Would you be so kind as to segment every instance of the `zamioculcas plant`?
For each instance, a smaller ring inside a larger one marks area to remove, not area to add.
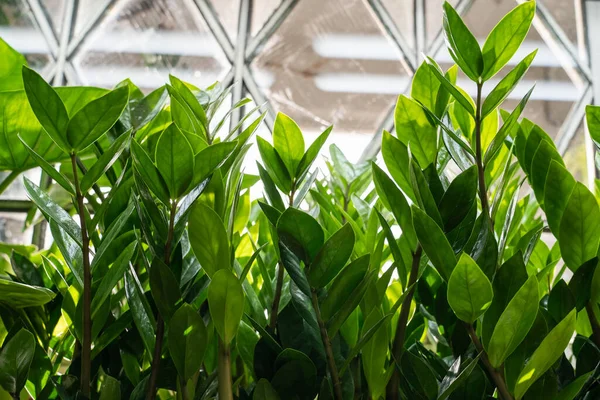
[[[216,84],[204,90],[171,76],[167,85],[145,95],[128,79],[111,90],[86,87],[53,88],[25,65],[25,59],[0,40],[0,58],[7,60],[0,85],[0,170],[10,171],[0,191],[24,171],[37,166],[43,171],[40,184],[23,180],[33,206],[25,224],[48,228],[53,240],[48,248],[0,242],[0,398],[69,399],[299,399],[422,399],[583,400],[600,398],[600,270],[597,266],[600,243],[600,209],[597,194],[573,177],[549,135],[534,122],[521,117],[534,87],[510,111],[503,109],[505,100],[533,63],[535,51],[507,68],[527,34],[534,17],[535,2],[525,1],[506,14],[481,46],[449,3],[444,4],[444,29],[448,50],[455,63],[445,71],[428,56],[416,71],[409,94],[399,96],[395,111],[395,132],[382,132],[381,159],[352,162],[332,143],[321,171],[314,165],[333,128],[329,127],[308,147],[297,123],[283,113],[276,117],[272,138],[258,137],[258,176],[243,171],[252,136],[265,117],[245,99],[222,111],[231,89]],[[587,108],[587,124],[594,143],[600,148],[600,107]],[[461,73],[475,83],[474,99],[456,83]],[[231,114],[242,114],[240,121],[226,131]]]

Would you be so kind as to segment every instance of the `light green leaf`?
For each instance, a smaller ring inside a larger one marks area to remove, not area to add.
[[[244,311],[244,296],[243,289],[238,279],[229,270],[221,269],[214,274],[208,288],[208,303],[212,319],[221,339],[225,344],[229,344],[236,334]]]
[[[419,208],[412,206],[413,222],[416,234],[423,249],[436,269],[443,278],[448,281],[450,279],[456,264],[456,258],[453,250],[442,230],[435,221]]]
[[[541,377],[562,355],[565,349],[569,343],[575,329],[576,321],[576,309],[573,309],[561,322],[552,329],[537,348],[519,375],[516,382],[514,392],[516,400],[520,400],[535,381]]]
[[[194,187],[205,179],[225,162],[237,147],[238,143],[236,141],[232,142],[223,142],[214,144],[207,147],[198,153],[194,158],[194,166],[193,181],[189,189]]]
[[[0,57],[3,61],[0,67],[0,91],[11,91],[23,89],[23,80],[21,72],[22,66],[27,66],[27,61],[25,57],[9,45],[0,37]]]
[[[163,178],[168,188],[171,199],[177,199],[182,196],[191,184],[194,172],[194,155],[191,146],[186,138],[175,124],[171,124],[161,135],[157,142],[155,160],[156,166]]]
[[[104,375],[100,392],[99,400],[109,400],[121,398],[121,394],[120,381],[108,375]]]
[[[55,293],[46,288],[28,285],[0,278],[0,302],[16,309],[39,306],[43,305],[51,301],[55,297]]]
[[[410,94],[412,98],[416,100],[431,111],[436,113],[436,102],[440,86],[440,82],[433,73],[425,61],[424,60],[416,71],[412,81],[411,91]]]
[[[402,191],[414,202],[415,198],[411,184],[409,168],[409,159],[408,149],[401,141],[385,130],[384,129],[382,139],[382,148],[381,150],[383,159],[388,170],[393,179],[399,186]]]
[[[487,348],[488,355],[490,362],[495,368],[499,368],[510,354],[516,349],[526,336],[534,322],[537,315],[539,298],[538,282],[535,275],[532,275],[519,290],[512,299],[498,320]]]
[[[559,393],[553,400],[573,400],[577,396],[588,380],[592,376],[595,371],[591,371],[580,376],[576,379],[570,383],[563,389]]]
[[[202,364],[207,346],[208,334],[202,318],[194,308],[188,304],[183,304],[174,314],[170,322],[168,340],[169,352],[177,369],[179,376],[185,381],[191,378],[200,368]]]
[[[468,254],[463,253],[460,258],[453,271],[448,282],[448,303],[458,318],[468,323],[472,323],[487,310],[493,299],[493,290],[490,281],[473,259]]]
[[[67,126],[66,135],[66,139],[70,146],[69,150],[75,152],[80,151],[86,148],[97,140],[115,124],[118,120],[128,102],[128,87],[121,87],[110,92],[101,97],[94,100],[87,104],[73,115]]]
[[[292,179],[287,167],[282,158],[271,144],[260,137],[257,137],[257,144],[261,158],[270,177],[278,188],[285,193],[289,193],[291,190],[291,183]]]
[[[451,57],[472,81],[478,82],[484,69],[484,62],[481,50],[475,37],[469,30],[455,9],[446,1],[444,4],[444,14],[443,23],[446,40]]]
[[[352,253],[354,247],[355,239],[354,232],[350,224],[347,223],[330,237],[319,251],[309,269],[307,276],[309,282],[312,287],[321,288],[325,286],[333,279],[334,279],[346,264]]]
[[[597,255],[600,239],[600,210],[596,199],[592,193],[583,184],[578,182],[575,186],[567,204],[560,222],[558,238],[562,257],[569,268],[574,272],[585,262],[591,259]]]
[[[544,199],[543,203],[547,221],[550,228],[556,237],[559,236],[562,217],[577,182],[568,170],[562,165],[564,164],[552,159],[549,167],[544,188]]]
[[[512,58],[527,35],[535,14],[535,10],[536,6],[535,1],[526,1],[516,7],[510,12],[504,16],[500,22],[494,27],[487,38],[482,50],[483,58],[483,81],[490,79]]]
[[[192,207],[188,222],[189,239],[193,251],[207,275],[212,278],[217,271],[221,269],[231,270],[230,251],[230,247],[226,230],[222,220],[213,209],[199,202]]]
[[[421,106],[416,102],[403,95],[399,95],[394,114],[396,133],[401,142],[410,149],[413,155],[419,164],[423,169],[435,161],[437,150],[437,137],[435,127],[432,126]]]
[[[305,146],[303,136],[301,131],[297,124],[288,116],[279,112],[274,123],[273,134],[273,146],[283,161],[291,177],[295,179],[298,167],[304,155]]]

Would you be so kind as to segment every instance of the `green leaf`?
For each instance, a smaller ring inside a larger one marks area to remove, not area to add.
[[[437,398],[438,390],[438,385],[437,380],[433,372],[423,359],[409,351],[404,351],[400,361],[401,372],[404,378],[408,381],[414,396],[418,396],[421,398],[432,400]]]
[[[600,210],[596,199],[592,193],[583,184],[578,182],[574,188],[563,214],[560,225],[558,238],[562,257],[569,268],[574,272],[585,262],[595,257],[598,252],[600,237]]]
[[[376,276],[374,270],[364,277],[351,293],[344,301],[342,305],[339,309],[327,322],[327,331],[330,338],[333,339],[343,324],[357,307],[362,300],[367,290],[374,280]]]
[[[366,275],[369,269],[370,255],[364,255],[351,262],[342,271],[333,281],[327,292],[327,297],[321,302],[320,309],[322,318],[326,321],[340,309],[345,301],[350,298],[352,291],[356,288]]]
[[[169,75],[169,79],[172,86],[182,98],[193,113],[194,117],[198,120],[205,129],[208,125],[207,117],[205,111],[200,104],[196,97],[191,91],[186,83],[172,75]]]
[[[128,102],[128,88],[122,87],[110,92],[99,98],[92,101],[79,110],[70,120],[67,126],[66,135],[66,139],[70,146],[69,150],[75,152],[80,151],[86,148],[97,140],[115,124],[118,120]]]
[[[67,127],[69,123],[69,116],[64,104],[58,94],[38,73],[23,65],[22,76],[23,76],[24,88],[32,110],[42,126],[56,144],[66,152],[70,149],[66,135]]]
[[[588,105],[586,107],[586,120],[588,127],[589,132],[591,137],[598,147],[600,144],[600,106]]]
[[[373,179],[378,195],[383,203],[393,214],[396,221],[402,229],[402,233],[407,239],[411,249],[415,249],[417,244],[417,239],[413,225],[410,207],[404,196],[390,178],[386,175],[384,171],[374,163],[372,163]]]
[[[387,383],[387,375],[385,370],[388,356],[388,346],[390,339],[390,333],[388,329],[379,329],[364,346],[362,352],[362,359],[364,374],[367,381],[372,398],[379,398],[385,394],[385,387]],[[373,309],[366,318],[362,330],[364,336],[374,325],[384,317],[379,309]]]
[[[113,263],[112,266],[107,273],[101,280],[99,286],[94,293],[91,305],[91,317],[94,318],[104,302],[110,295],[113,289],[122,278],[132,259],[137,246],[137,242],[133,242],[124,249]]]
[[[193,206],[189,217],[188,224],[189,239],[192,249],[203,269],[211,279],[218,270],[224,269],[231,270],[230,247],[226,230],[222,220],[213,209],[199,202]]]
[[[0,277],[0,302],[16,309],[39,306],[43,305],[51,301],[55,297],[55,293],[49,289],[42,287],[33,286],[12,281]]]
[[[475,359],[469,360],[467,364],[460,373],[458,373],[461,363],[460,356],[457,358],[450,368],[447,375],[443,379],[439,386],[438,395],[437,400],[445,400],[461,385],[466,382],[478,363],[480,355],[478,355]]]
[[[324,242],[324,234],[323,230],[317,221],[310,215],[300,210],[293,208],[289,208],[283,212],[278,221],[277,226],[277,232],[281,241],[285,242],[287,247],[295,253],[306,264],[310,264],[316,257]]]
[[[223,269],[216,272],[212,278],[208,288],[208,302],[212,319],[219,335],[225,344],[229,344],[236,334],[244,311],[244,296],[243,289],[240,283],[233,273],[228,270]]]
[[[544,188],[544,209],[548,225],[556,237],[559,236],[562,217],[567,206],[571,195],[576,185],[576,181],[569,171],[565,168],[563,164],[555,160],[552,160],[549,167]]]
[[[257,163],[257,167],[259,172],[260,179],[262,183],[265,194],[272,206],[281,213],[285,208],[283,201],[279,192],[274,182],[269,174],[260,163]]]
[[[108,375],[104,375],[100,392],[99,400],[109,400],[114,399],[121,398],[121,389],[119,380],[116,379]]]
[[[195,186],[205,179],[224,163],[237,147],[238,143],[234,141],[235,142],[223,142],[214,144],[207,147],[198,153],[194,158],[194,166],[193,181],[190,188]]]
[[[413,206],[412,208],[413,222],[416,234],[423,249],[436,269],[447,282],[454,273],[456,262],[456,258],[453,250],[442,230],[431,217],[417,207]]]
[[[70,215],[61,207],[57,204],[43,191],[36,185],[31,182],[27,177],[24,177],[24,185],[28,196],[43,213],[53,219],[81,248],[82,244],[82,238],[80,228]]]
[[[20,329],[2,348],[0,355],[0,385],[8,392],[18,398],[18,396],[25,385],[33,358],[36,346],[36,342],[33,334],[25,329]]]
[[[137,277],[130,268],[125,274],[124,279],[125,293],[134,323],[141,338],[145,348],[148,354],[153,354],[155,343],[155,325],[154,314],[146,298],[145,294]]]
[[[533,156],[531,166],[529,178],[538,202],[543,209],[544,206],[545,186],[551,162],[555,161],[562,165],[564,165],[562,158],[552,142],[543,140],[538,147]]]
[[[279,112],[274,123],[273,134],[273,145],[286,167],[291,177],[295,178],[300,163],[304,155],[305,146],[303,136],[297,124],[288,116]]]
[[[321,288],[325,286],[333,279],[334,279],[346,264],[352,253],[355,241],[355,234],[350,224],[347,223],[330,237],[319,251],[309,269],[307,276],[309,282],[312,287]]]
[[[327,140],[332,130],[333,126],[329,126],[325,131],[321,133],[309,147],[302,157],[299,163],[295,176],[300,178],[306,174],[315,160],[319,153],[322,147]]]
[[[117,138],[111,145],[97,160],[82,178],[80,184],[82,193],[87,193],[100,177],[105,174],[126,148],[129,142],[130,135],[129,130]]]
[[[482,118],[484,118],[498,107],[507,97],[510,94],[520,81],[529,68],[537,53],[537,49],[528,55],[520,62],[503,78],[500,81],[488,95],[484,101],[482,108]]]
[[[505,121],[501,128],[488,146],[484,156],[484,165],[487,167],[490,162],[499,154],[500,150],[504,144],[505,139],[510,135],[514,127],[518,125],[517,121],[525,107],[535,86],[534,85],[527,93],[513,110],[509,117]]]
[[[437,202],[433,195],[432,191],[423,173],[414,162],[410,162],[410,174],[411,182],[415,195],[417,201],[416,202],[422,210],[423,209],[441,228],[443,225],[442,219],[437,206]]]
[[[131,150],[133,157],[133,164],[137,172],[153,194],[165,205],[170,205],[169,194],[168,187],[156,166],[155,166],[147,152],[135,141],[131,141]]]
[[[433,112],[437,110],[436,103],[440,86],[440,82],[433,73],[425,61],[424,60],[416,71],[412,81],[411,91],[410,93],[411,97]]]
[[[278,188],[285,193],[289,193],[291,190],[291,176],[283,160],[273,146],[272,146],[265,140],[260,137],[257,137],[257,144],[261,158],[270,177]]]
[[[287,245],[285,241],[280,241],[279,244],[280,261],[284,266],[290,277],[301,291],[307,296],[311,296],[311,292],[309,284],[305,274],[301,266],[301,261]]]
[[[411,184],[409,168],[409,159],[408,148],[398,139],[385,130],[384,129],[382,139],[382,148],[381,150],[383,159],[388,170],[393,179],[399,186],[402,191],[414,202],[415,198]]]
[[[279,396],[275,390],[271,385],[268,380],[262,378],[257,382],[252,399],[255,400],[280,400]]]
[[[406,146],[410,148],[411,152],[419,164],[423,169],[435,161],[437,150],[437,137],[435,127],[432,126],[423,109],[417,102],[403,95],[399,95],[394,114],[396,133],[401,142]]]
[[[525,283],[514,296],[498,320],[487,348],[488,355],[490,362],[495,368],[499,368],[503,364],[505,360],[518,346],[523,340],[531,328],[537,315],[539,297],[538,282],[534,274]]]
[[[160,136],[157,142],[155,160],[157,168],[166,183],[171,199],[177,199],[182,196],[191,184],[194,172],[194,155],[191,146],[186,138],[175,124],[171,124]]]
[[[154,258],[149,273],[149,279],[152,296],[158,309],[164,320],[168,322],[176,309],[177,305],[181,298],[181,293],[178,281],[172,270],[163,262],[158,258]]]
[[[477,171],[476,166],[472,166],[457,176],[452,182],[444,194],[439,204],[439,210],[444,226],[444,231],[449,232],[459,225],[467,215],[474,202],[476,201],[477,183]]]
[[[170,354],[180,377],[185,381],[191,378],[200,368],[202,364],[207,346],[208,334],[202,318],[190,304],[183,304],[172,316],[169,326],[168,345]]]
[[[516,382],[514,392],[516,400],[520,400],[535,381],[541,377],[562,355],[570,340],[575,330],[576,320],[576,309],[573,309],[561,322],[552,329],[537,348],[519,375]]]
[[[493,299],[493,290],[490,281],[473,259],[468,254],[464,253],[461,256],[448,281],[448,303],[458,318],[468,323],[472,323],[487,310]]]
[[[48,163],[43,157],[35,152],[19,135],[18,137],[31,156],[35,161],[50,177],[71,194],[75,196],[75,188],[68,179],[53,166]]]
[[[446,41],[448,45],[450,54],[453,59],[468,77],[474,82],[478,82],[484,69],[484,62],[481,50],[476,39],[464,23],[459,15],[453,7],[446,1],[444,4],[444,13],[443,24]]]
[[[483,81],[486,81],[496,74],[514,55],[527,35],[535,14],[535,10],[536,6],[535,1],[526,1],[515,8],[503,17],[501,21],[494,27],[487,38],[482,50],[483,58]]]
[[[9,91],[18,90],[23,88],[23,80],[21,72],[22,67],[27,65],[27,61],[25,57],[9,45],[2,39],[0,37],[0,58],[4,61],[0,67],[0,91]]]
[[[569,282],[569,289],[574,294],[577,311],[581,311],[590,302],[593,280],[598,263],[598,258],[594,256],[594,258],[586,262],[575,271]]]
[[[547,308],[550,315],[554,320],[557,323],[564,319],[576,305],[575,296],[567,284],[563,279],[560,279],[552,288],[549,295]]]
[[[559,393],[553,400],[573,400],[581,391],[588,380],[594,373],[594,370],[584,374],[580,376],[576,379],[570,383],[563,389]]]

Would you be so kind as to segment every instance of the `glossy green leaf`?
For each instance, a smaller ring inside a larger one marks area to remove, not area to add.
[[[195,186],[205,179],[218,168],[222,166],[234,151],[238,143],[234,141],[235,142],[223,142],[214,144],[207,147],[198,153],[194,158],[194,166],[193,181],[191,186]]]
[[[516,7],[510,12],[504,16],[500,22],[494,27],[487,38],[482,50],[484,67],[482,75],[484,82],[493,76],[512,58],[527,35],[535,14],[535,10],[536,6],[535,1],[526,1]]]
[[[82,193],[86,193],[98,180],[101,176],[105,174],[108,170],[116,161],[128,145],[130,136],[129,137],[129,131],[124,133],[114,141],[111,145],[97,160],[81,179],[80,185]]]
[[[271,385],[268,380],[262,378],[257,382],[252,399],[255,400],[281,400],[277,392]]]
[[[562,321],[551,330],[534,352],[519,375],[514,389],[515,399],[520,400],[534,383],[561,357],[571,338],[575,329],[576,321],[576,311],[574,308]]]
[[[299,165],[304,155],[305,146],[303,136],[297,124],[288,116],[280,112],[278,113],[274,124],[273,133],[273,146],[287,168],[289,174],[292,178],[296,177],[296,173]]]
[[[447,375],[445,375],[439,386],[438,395],[437,400],[444,400],[450,396],[457,388],[463,384],[465,384],[471,374],[477,365],[480,356],[478,355],[475,359],[469,360],[467,365],[460,372],[458,372],[461,365],[461,360],[460,355],[450,368]]]
[[[69,116],[64,104],[58,94],[39,74],[24,65],[22,72],[24,87],[30,105],[36,117],[44,129],[56,144],[66,152],[71,149],[67,139],[67,127],[69,123]]]
[[[355,241],[355,235],[351,225],[347,223],[330,237],[324,244],[317,254],[309,269],[307,276],[309,282],[312,287],[321,288],[325,286],[333,279],[334,279],[346,264],[352,253]]]
[[[413,155],[421,167],[425,168],[432,163],[435,159],[437,151],[437,137],[435,128],[430,123],[425,113],[420,105],[413,100],[403,95],[399,95],[394,114],[396,133],[401,142],[406,146],[410,148]]]
[[[176,309],[177,305],[181,298],[181,293],[178,281],[172,270],[163,262],[159,258],[154,258],[149,273],[149,279],[152,296],[159,311],[164,320],[168,322]]]
[[[192,182],[194,171],[194,156],[192,148],[187,139],[175,124],[171,124],[161,135],[156,146],[156,153],[155,158],[156,166],[163,178],[168,188],[171,199],[177,199],[183,195]]]
[[[558,238],[562,257],[567,265],[572,271],[576,271],[580,265],[596,256],[598,250],[600,239],[600,209],[596,199],[592,193],[582,184],[578,182],[575,186],[567,204],[560,222]]]
[[[125,292],[128,304],[132,315],[133,321],[141,338],[145,348],[148,354],[152,354],[155,346],[155,324],[154,315],[139,281],[136,275],[130,270],[125,272],[124,280]]]
[[[236,334],[244,311],[244,296],[243,289],[238,279],[228,270],[219,270],[213,276],[209,285],[208,292],[208,302],[212,319],[221,339],[225,344],[229,344]]]
[[[43,305],[51,301],[55,297],[55,293],[49,289],[42,287],[33,286],[0,278],[0,302],[17,309],[21,308],[38,306]]]
[[[324,234],[323,230],[317,221],[310,215],[300,210],[293,208],[289,208],[283,212],[278,221],[277,226],[277,230],[280,240],[284,241],[287,247],[291,250],[303,261],[307,264],[311,263],[316,257],[324,242]]]
[[[430,187],[428,182],[424,174],[414,162],[410,162],[410,174],[411,182],[415,195],[417,201],[416,202],[422,210],[423,210],[435,221],[438,226],[442,227],[443,225],[442,219],[437,205],[437,201],[432,192],[432,188],[436,189],[434,186]]]
[[[489,280],[474,260],[468,254],[464,253],[461,256],[448,281],[448,302],[454,312],[459,319],[468,323],[472,323],[487,310],[493,299],[493,291],[492,286]]]
[[[289,193],[291,189],[291,176],[283,160],[274,147],[265,140],[260,137],[257,137],[257,143],[261,158],[270,177],[278,188],[285,193]]]
[[[0,385],[8,392],[18,398],[21,391],[25,385],[30,368],[33,359],[36,346],[36,342],[33,334],[25,329],[20,329],[8,342],[4,344],[0,353]]]
[[[324,320],[329,320],[331,316],[337,312],[343,304],[350,296],[352,292],[359,284],[367,274],[369,267],[370,256],[366,255],[356,259],[346,266],[338,276],[333,281],[327,292],[327,297],[322,302],[320,306],[321,314]]]
[[[362,300],[367,290],[376,277],[373,271],[366,275],[352,291],[350,295],[344,301],[341,307],[337,311],[327,322],[327,331],[330,338],[333,339],[341,327]]]
[[[103,378],[102,385],[100,389],[100,393],[99,400],[109,400],[114,399],[121,398],[121,389],[119,380],[116,379],[106,374]]]
[[[168,340],[169,352],[177,369],[179,376],[185,381],[191,378],[200,368],[202,364],[207,346],[208,334],[202,318],[194,308],[188,304],[183,304],[173,315],[170,322]]]
[[[449,280],[457,263],[455,255],[453,250],[442,230],[431,217],[417,207],[413,206],[412,208],[413,222],[416,234],[423,249],[438,272],[445,280]]]
[[[362,360],[364,373],[372,398],[378,398],[384,394],[388,376],[385,370],[388,354],[389,330],[383,329],[379,329],[373,336],[364,346],[362,350]],[[363,335],[383,317],[383,315],[379,309],[376,309],[371,311],[366,318],[362,329]]]
[[[321,149],[327,140],[334,126],[329,126],[325,131],[321,133],[309,147],[302,157],[298,165],[297,170],[295,174],[296,177],[301,177],[306,174],[315,160],[319,153]]]
[[[551,142],[544,140],[539,145],[532,159],[530,174],[529,178],[536,197],[541,206],[544,207],[545,192],[545,188],[550,165],[554,161],[564,166],[564,164],[559,152]]]
[[[131,150],[133,157],[133,164],[137,172],[153,194],[165,205],[169,205],[169,193],[167,185],[161,174],[150,158],[149,154],[135,141],[131,141]]]
[[[403,143],[388,132],[384,130],[382,138],[382,148],[381,150],[383,159],[390,174],[394,180],[402,190],[411,200],[415,199],[411,184],[409,169],[409,160],[410,160],[407,147]]]
[[[381,168],[372,162],[373,179],[377,192],[382,202],[393,214],[397,222],[400,226],[403,234],[409,242],[411,249],[416,248],[417,240],[413,225],[410,207],[404,196],[393,182]]]
[[[534,274],[525,283],[517,292],[509,303],[497,322],[489,343],[487,350],[490,363],[496,368],[503,364],[505,360],[518,346],[526,336],[534,322],[537,314],[539,297],[538,282]]]
[[[575,399],[577,395],[578,395],[594,372],[595,371],[591,371],[580,376],[576,379],[570,383],[563,389],[559,393],[553,400],[571,400]]]
[[[444,2],[444,9],[443,27],[444,27],[446,41],[448,45],[450,54],[456,63],[472,81],[478,82],[484,70],[484,60],[477,40],[467,27],[455,9],[448,2]]]
[[[436,112],[436,103],[440,86],[440,81],[435,76],[425,61],[417,68],[417,69],[413,78],[410,93],[411,97],[433,112]]]
[[[23,80],[21,72],[22,66],[27,66],[27,61],[25,57],[9,45],[2,39],[0,37],[0,56],[3,60],[2,66],[0,68],[0,91],[9,91],[18,90],[23,88]]]
[[[196,203],[192,209],[188,221],[189,238],[192,249],[204,271],[212,278],[217,271],[221,269],[231,270],[230,251],[230,247],[228,237],[223,222],[213,209],[201,203]]]
[[[576,185],[576,181],[563,164],[555,160],[552,160],[549,167],[544,188],[544,199],[543,203],[547,221],[550,228],[555,236],[559,236],[562,217],[567,206],[572,193]]]
[[[124,109],[127,104],[128,98],[128,88],[124,87],[113,90],[101,97],[94,100],[87,104],[71,117],[66,130],[66,139],[70,146],[69,150],[76,152],[86,148],[97,140],[113,126],[118,120]]]
[[[482,118],[484,118],[502,104],[502,103],[518,84],[530,66],[537,53],[537,49],[528,55],[520,62],[504,77],[500,81],[486,97],[483,103],[482,110]]]
[[[461,223],[466,216],[476,199],[477,185],[477,170],[475,165],[460,174],[453,180],[444,194],[439,204],[439,210],[444,226],[444,231],[449,232]]]
[[[600,106],[590,105],[586,105],[586,120],[589,132],[591,137],[596,144],[596,146],[600,145]]]

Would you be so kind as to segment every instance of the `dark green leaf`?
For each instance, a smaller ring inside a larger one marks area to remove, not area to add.
[[[185,381],[191,378],[200,368],[202,364],[207,346],[208,335],[203,320],[196,310],[188,304],[183,304],[173,315],[170,322],[168,339],[169,351],[180,377]]]
[[[22,389],[25,385],[36,347],[36,342],[33,334],[25,329],[21,329],[3,346],[0,355],[0,385],[8,392],[18,398]]]
[[[316,257],[324,242],[324,234],[323,230],[317,221],[311,216],[304,212],[294,208],[289,208],[283,212],[278,221],[277,226],[277,232],[281,240],[287,244],[285,245],[297,255],[306,264],[310,264]]]
[[[177,303],[181,300],[181,294],[176,276],[170,268],[158,258],[154,258],[149,273],[149,278],[152,296],[158,309],[164,320],[168,322],[175,311]]]
[[[270,177],[280,190],[285,193],[289,193],[291,189],[291,176],[283,160],[274,147],[265,140],[260,137],[257,137],[257,143],[261,158]]]
[[[82,178],[80,184],[82,193],[87,193],[89,190],[103,174],[105,174],[122,153],[128,145],[130,136],[129,131],[127,131],[114,141],[111,145],[98,159]]]
[[[163,204],[168,205],[170,204],[169,199],[170,198],[167,185],[164,180],[159,171],[152,161],[150,157],[146,152],[136,141],[131,141],[131,151],[133,156],[134,166],[138,173],[150,190]]]
[[[433,219],[417,207],[412,206],[413,222],[416,234],[423,249],[436,269],[445,280],[450,279],[456,264],[456,258],[453,249],[445,236],[441,228],[437,225]]]
[[[156,166],[163,178],[168,188],[171,199],[177,199],[182,196],[191,184],[194,173],[194,156],[193,151],[187,139],[175,124],[171,124],[161,135],[156,146],[156,153],[155,158]]]

